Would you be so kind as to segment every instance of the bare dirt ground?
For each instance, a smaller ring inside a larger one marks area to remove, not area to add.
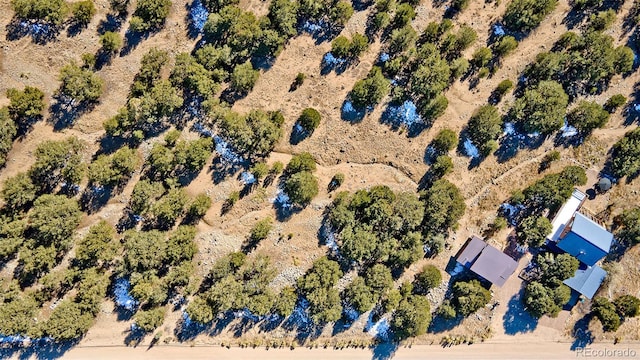
[[[423,159],[426,147],[437,132],[444,128],[462,131],[474,109],[486,102],[495,86],[504,79],[515,80],[536,54],[547,49],[568,29],[563,22],[569,9],[568,1],[562,0],[554,12],[505,59],[502,66],[491,78],[481,80],[472,90],[468,82],[456,82],[445,92],[450,102],[445,115],[417,136],[409,137],[402,131],[395,131],[379,121],[385,102],[356,124],[341,120],[340,107],[355,81],[366,76],[378,56],[380,42],[374,42],[356,65],[341,74],[320,75],[320,61],[331,45],[326,42],[319,45],[307,34],[292,39],[270,69],[263,72],[253,91],[234,105],[234,110],[244,112],[256,108],[282,111],[286,118],[285,133],[268,162],[285,161],[293,154],[309,150],[319,162],[320,195],[303,211],[276,225],[276,230],[253,252],[269,254],[280,273],[275,286],[291,283],[310,266],[313,260],[326,253],[327,248],[319,245],[317,234],[324,208],[332,199],[326,188],[333,174],[340,171],[347,176],[342,190],[353,191],[375,185],[389,185],[393,190],[415,191],[419,180],[428,168]],[[0,181],[27,169],[33,162],[31,151],[43,140],[77,136],[86,142],[87,160],[98,148],[98,141],[103,136],[102,123],[125,104],[128,90],[143,55],[152,47],[167,49],[172,55],[193,49],[196,40],[187,39],[185,1],[175,1],[165,29],[144,40],[126,56],[117,57],[97,73],[107,82],[105,92],[96,108],[80,117],[72,127],[56,133],[46,120],[38,123],[26,137],[16,142],[0,175]],[[520,281],[514,276],[503,288],[494,290],[494,300],[500,303],[494,310],[484,309],[450,331],[419,337],[414,343],[437,344],[444,335],[491,334],[497,343],[465,348],[415,347],[397,351],[398,358],[440,357],[533,358],[568,358],[569,344],[552,342],[571,335],[576,321],[584,317],[581,308],[562,314],[560,320],[544,319],[532,330],[512,334],[508,328],[511,300],[518,292]],[[519,150],[513,158],[501,163],[493,156],[471,169],[469,157],[453,153],[454,171],[447,177],[463,191],[468,207],[458,230],[451,238],[451,247],[436,259],[421,261],[411,266],[399,281],[410,278],[426,263],[434,263],[442,269],[469,235],[481,233],[494,219],[498,206],[507,199],[513,189],[521,188],[542,176],[537,170],[543,154],[554,147],[551,139],[535,150]],[[61,33],[57,40],[44,45],[33,44],[28,36],[14,41],[6,41],[6,27],[12,14],[8,0],[0,2],[0,94],[13,87],[36,86],[44,90],[49,104],[58,85],[57,76],[60,68],[70,60],[80,61],[81,54],[99,49],[97,27],[107,14],[108,0],[95,0],[99,12],[86,30],[73,38]],[[239,201],[230,213],[221,216],[222,204],[229,194],[242,186],[235,176],[214,185],[211,172],[203,171],[186,189],[191,194],[206,192],[213,200],[213,206],[198,227],[198,275],[204,275],[217,257],[240,248],[252,225],[261,218],[276,215],[271,202],[277,190],[274,185],[258,189]],[[78,348],[68,353],[70,358],[103,357],[168,357],[187,348],[162,346],[145,352],[142,345],[130,353],[120,347],[132,321],[119,319],[110,300],[105,302],[96,322]],[[579,164],[588,169],[590,183],[583,190],[595,182],[612,144],[634,126],[624,126],[622,114],[615,113],[605,128],[598,130],[578,148],[558,148],[563,157],[544,173],[557,171],[566,165]],[[350,358],[371,357],[371,352],[351,350],[311,353],[306,350],[291,352],[230,349],[196,347],[189,353],[193,358],[215,356],[241,358],[296,356]],[[626,293],[640,295],[640,274],[637,270],[640,249],[634,248],[618,263],[614,264],[609,282],[601,291],[611,295]],[[585,206],[594,213],[607,215],[607,220],[624,209],[638,204],[640,186],[637,180],[589,201]],[[485,44],[491,29],[490,24],[500,17],[509,1],[502,1],[499,6],[477,1],[456,18],[456,23],[467,23],[479,33],[479,40],[468,53]],[[294,146],[289,143],[290,132],[301,110],[307,107],[316,107],[323,116],[321,125],[310,138]],[[115,225],[127,201],[137,177],[100,211],[83,219],[83,229],[101,217]],[[613,341],[616,336],[626,342],[640,339],[640,323],[636,320],[626,321],[617,334],[603,335],[596,319],[587,325],[597,340]],[[413,26],[420,32],[431,21],[440,21],[445,8],[422,0]],[[615,77],[606,93],[589,98],[601,103],[615,93],[630,94],[638,79],[637,73],[625,78]],[[344,31],[345,35],[363,31],[368,11],[354,13]],[[629,34],[622,34],[620,23],[632,4],[627,0],[618,15],[618,21],[610,32],[618,44],[625,43]],[[172,334],[181,312],[175,311],[168,315],[163,328],[163,341],[173,342]],[[239,5],[260,15],[266,14],[269,1],[243,0]],[[194,344],[238,341],[229,331],[214,337],[200,336]],[[357,325],[339,335],[342,339],[363,338],[362,327],[366,319],[360,319]],[[298,72],[307,73],[307,80],[298,90],[290,92],[289,87]],[[286,337],[285,331],[261,334],[254,328],[243,337]],[[503,249],[509,229],[494,235],[490,241]],[[534,339],[545,342],[527,352],[522,350]],[[437,305],[444,293],[444,287],[430,299]],[[506,110],[514,99],[507,97],[499,107]],[[7,277],[11,272],[11,262],[0,274]],[[112,346],[91,352],[93,345]],[[329,339],[331,328],[322,337]],[[523,267],[528,260],[524,258],[519,263]]]

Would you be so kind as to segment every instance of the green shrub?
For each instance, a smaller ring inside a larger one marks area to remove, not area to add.
[[[442,276],[439,269],[432,265],[425,265],[419,273],[415,277],[413,284],[413,289],[414,293],[421,295],[426,295],[430,290],[439,286],[442,280]]]
[[[319,125],[321,120],[321,116],[319,112],[312,108],[307,108],[302,111],[302,113],[298,119],[298,122],[307,133],[311,134]]]

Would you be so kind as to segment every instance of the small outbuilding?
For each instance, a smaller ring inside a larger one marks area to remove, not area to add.
[[[570,278],[563,281],[564,284],[589,299],[592,299],[594,295],[606,277],[606,271],[598,266],[592,266],[582,269],[578,269],[573,277]]]
[[[459,252],[456,261],[463,266],[489,282],[498,286],[502,286],[511,275],[515,272],[518,263],[513,258],[494,247],[488,244],[476,236],[472,236]]]
[[[596,189],[600,192],[603,193],[611,189],[612,185],[611,180],[610,181],[609,179],[604,177],[600,179],[596,185]]]

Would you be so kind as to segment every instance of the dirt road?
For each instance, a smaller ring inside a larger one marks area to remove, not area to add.
[[[249,359],[271,360],[302,359],[308,360],[323,359],[340,360],[345,359],[390,359],[399,360],[422,359],[490,359],[494,360],[505,359],[542,359],[546,360],[559,359],[588,358],[593,357],[603,359],[627,359],[640,358],[640,344],[594,344],[582,352],[570,350],[571,343],[520,343],[507,342],[503,343],[484,343],[444,348],[436,345],[394,349],[389,346],[380,347],[374,350],[347,349],[339,350],[298,348],[294,350],[284,349],[251,349],[196,346],[157,346],[149,349],[145,346],[130,348],[122,346],[106,347],[76,347],[64,355],[64,359],[152,359],[156,360],[171,359],[187,359],[191,360],[202,359],[230,360]]]

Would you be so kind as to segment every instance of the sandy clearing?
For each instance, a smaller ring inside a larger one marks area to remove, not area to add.
[[[154,359],[179,359],[183,358],[196,359],[259,359],[264,360],[279,359],[305,359],[309,360],[330,358],[334,360],[345,359],[389,359],[390,346],[381,346],[374,350],[368,349],[316,349],[298,348],[293,350],[287,349],[259,349],[236,348],[225,349],[218,346],[171,346],[159,345],[150,349],[146,347],[130,348],[122,346],[110,347],[76,347],[64,355],[64,359],[85,359],[90,358],[94,360],[119,358]],[[398,360],[409,359],[566,359],[583,357],[581,353],[570,350],[572,344],[560,342],[533,342],[521,343],[505,342],[499,343],[491,342],[446,348],[436,345],[413,346],[409,348],[400,347],[391,357]],[[617,359],[634,358],[630,356],[617,356],[611,351],[623,351],[629,349],[628,355],[640,356],[640,344],[624,344],[620,345],[606,344],[595,344],[588,348],[593,351],[608,351],[611,356],[606,356],[607,359]]]

